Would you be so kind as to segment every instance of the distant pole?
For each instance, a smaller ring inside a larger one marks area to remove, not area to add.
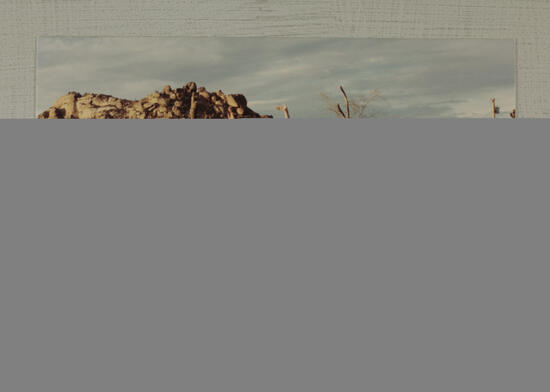
[[[495,98],[493,98],[491,99],[492,111],[492,119],[495,119],[496,115],[496,109],[495,102]]]

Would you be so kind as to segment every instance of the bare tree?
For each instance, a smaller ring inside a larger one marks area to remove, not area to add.
[[[290,118],[290,117],[287,106],[285,103],[284,105],[280,106],[276,106],[275,109],[284,113],[285,118]]]
[[[343,87],[339,85],[339,89],[343,96],[345,103],[345,113],[339,103],[335,102],[324,93],[320,93],[321,97],[327,105],[328,110],[334,112],[339,118],[369,118],[374,117],[379,113],[374,110],[368,110],[372,108],[372,103],[377,100],[385,100],[380,93],[378,89],[376,89],[366,95],[358,96],[354,98],[349,98]]]

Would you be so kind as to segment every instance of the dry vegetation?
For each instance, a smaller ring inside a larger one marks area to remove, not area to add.
[[[324,93],[320,93],[321,99],[326,103],[328,110],[334,113],[340,118],[370,118],[378,116],[379,112],[373,108],[372,104],[376,101],[385,101],[378,88],[365,95],[361,95],[354,97],[349,97],[342,86],[338,87],[344,99],[344,105],[345,111],[338,102],[332,100],[329,96]]]

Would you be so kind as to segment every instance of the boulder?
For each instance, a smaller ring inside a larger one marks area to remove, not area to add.
[[[156,91],[142,99],[132,101],[103,94],[86,93],[82,95],[77,92],[70,92],[63,96],[58,98],[50,108],[42,113],[37,117],[46,119],[65,118],[183,118],[272,118],[272,116],[258,114],[248,107],[246,97],[241,94],[225,94],[220,90],[209,92],[202,86],[198,88],[195,82],[189,82],[184,87],[174,90],[168,85],[163,87],[162,92]],[[191,98],[195,94],[194,105]]]
[[[243,108],[247,106],[247,101],[243,94],[230,94],[226,96],[226,101],[229,106],[234,107],[241,107]]]
[[[49,111],[49,118],[78,118],[77,99],[81,97],[80,93],[71,92],[57,99],[54,103],[52,107]]]
[[[192,93],[197,91],[197,86],[195,82],[188,82],[185,87],[188,93]]]

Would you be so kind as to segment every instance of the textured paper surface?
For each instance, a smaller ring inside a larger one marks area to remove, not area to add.
[[[285,1],[261,0],[159,0],[154,2],[139,0],[2,0],[0,18],[0,118],[34,118],[36,37],[41,36],[303,36],[426,38],[498,38],[515,39],[517,43],[517,107],[519,117],[550,117],[550,3],[545,0],[409,0],[289,0]]]

